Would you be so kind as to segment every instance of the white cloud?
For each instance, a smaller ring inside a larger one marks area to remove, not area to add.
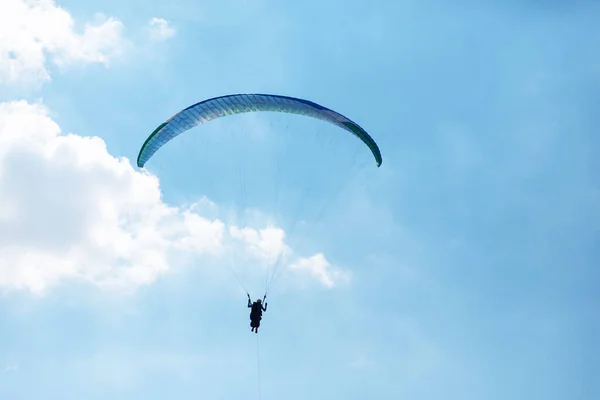
[[[306,273],[319,281],[325,286],[330,288],[339,283],[348,282],[351,277],[350,273],[330,264],[329,262],[322,253],[318,253],[310,257],[299,259],[290,265],[290,269],[294,270],[301,273]]]
[[[42,103],[15,102],[0,103],[0,288],[9,288],[41,294],[51,287],[68,280],[81,280],[103,288],[130,290],[153,282],[173,266],[198,257],[212,258],[214,262],[204,262],[200,265],[219,265],[218,259],[229,257],[256,261],[242,264],[247,269],[267,266],[281,256],[281,267],[289,266],[329,287],[346,275],[331,266],[321,254],[306,259],[298,258],[285,242],[285,231],[266,223],[253,224],[260,228],[231,226],[219,219],[219,207],[205,198],[186,208],[169,206],[162,201],[158,179],[149,173],[134,169],[128,159],[110,156],[102,139],[63,133]],[[70,14],[49,0],[3,0],[0,18],[0,84],[37,84],[50,80],[46,56],[61,68],[75,62],[94,62],[106,64],[123,49],[122,24],[113,19],[85,27],[82,34],[76,34]],[[149,23],[163,40],[175,33],[165,20],[154,18]]]
[[[285,233],[282,229],[271,227],[258,230],[246,227],[242,228],[231,226],[229,232],[232,238],[242,241],[250,254],[263,261],[274,261],[279,257],[284,257],[290,253],[290,249],[285,243]]]
[[[66,67],[74,63],[100,63],[106,65],[116,56],[122,52],[124,41],[122,37],[123,24],[114,18],[102,19],[93,24],[85,24],[82,34],[75,31],[73,18],[67,11],[59,7],[51,0],[2,0],[2,11],[0,15],[0,84],[38,84],[51,80],[47,67],[47,57],[60,67]]]
[[[166,40],[172,38],[175,34],[175,29],[170,26],[169,22],[164,19],[154,17],[149,21],[150,31],[150,37],[155,40]]]
[[[174,260],[181,255],[220,257],[226,249],[264,261],[268,256],[285,255],[292,262],[290,268],[318,280],[328,288],[348,277],[344,272],[331,266],[322,254],[294,261],[291,257],[293,252],[285,242],[285,233],[276,227],[258,228],[228,226],[220,219],[206,217],[202,212],[217,206],[204,199],[184,210],[162,203],[159,182],[153,175],[135,170],[127,159],[114,157],[109,154],[102,139],[61,133],[60,128],[48,115],[48,111],[43,105],[17,101],[0,104],[0,286],[29,290],[36,293],[43,293],[48,287],[67,279],[79,279],[104,287],[127,289],[150,283],[169,270]]]
[[[59,126],[48,117],[46,109],[41,105],[22,102],[0,104],[0,246],[0,285],[7,285],[39,292],[61,278],[81,278],[101,284],[136,285],[150,282],[160,273],[168,269],[167,250],[174,245],[182,245],[181,236],[190,240],[198,235],[197,224],[204,222],[192,219],[161,203],[158,182],[153,176],[135,171],[126,159],[119,159],[108,155],[102,139],[72,135],[61,135]],[[218,236],[221,226],[214,224],[208,226],[213,235]]]
[[[264,266],[270,268],[269,272],[272,276],[273,282],[277,282],[286,269],[301,275],[309,277],[319,282],[327,288],[332,288],[337,284],[350,282],[351,273],[331,264],[321,252],[309,257],[295,257],[293,250],[285,243],[285,230],[271,226],[263,229],[241,228],[232,225],[229,229],[229,233],[232,238],[241,242],[246,253],[260,262]]]

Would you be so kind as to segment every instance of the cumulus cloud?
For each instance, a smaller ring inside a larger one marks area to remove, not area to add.
[[[166,40],[172,38],[175,34],[175,29],[170,26],[169,22],[164,19],[155,17],[149,20],[149,29],[150,37],[155,40]]]
[[[31,104],[21,101],[0,104],[0,217],[0,285],[9,285],[39,292],[62,277],[81,278],[101,284],[136,285],[150,282],[168,267],[167,252],[171,247],[194,247],[194,238],[204,243],[202,250],[218,249],[218,239],[223,226],[216,222],[211,224],[183,213],[162,203],[157,179],[151,175],[135,171],[128,160],[112,157],[106,150],[104,142],[99,138],[60,134],[60,128],[48,115],[48,110],[40,104]]]
[[[0,286],[24,289],[39,293],[65,279],[80,279],[103,287],[130,288],[151,283],[159,276],[168,271],[174,258],[184,253],[218,258],[226,248],[263,260],[274,255],[291,256],[293,252],[285,242],[285,233],[277,227],[255,228],[230,226],[218,219],[204,216],[201,211],[207,209],[208,200],[184,209],[167,205],[162,201],[159,183],[156,177],[146,172],[134,169],[128,159],[110,156],[102,139],[61,133],[60,127],[50,118],[45,105],[16,101],[0,104]],[[327,287],[347,278],[343,272],[332,267],[321,253],[305,259],[290,259],[290,269],[315,278]]]
[[[282,266],[298,274],[310,277],[326,287],[331,288],[337,284],[350,282],[351,273],[333,265],[328,261],[322,252],[309,257],[294,257],[294,251],[285,243],[285,230],[271,226],[262,229],[242,228],[231,226],[229,232],[231,238],[241,242],[246,253],[266,266],[272,268],[273,282],[277,281],[283,272]]]
[[[2,0],[2,11],[0,15],[0,84],[38,84],[51,80],[47,65],[48,58],[58,67],[66,67],[75,63],[99,63],[108,65],[112,59],[122,52],[124,40],[122,36],[123,24],[116,19],[98,17],[97,22],[85,24],[81,33],[75,31],[73,18],[67,11],[57,6],[53,0]]]
[[[281,229],[274,227],[270,227],[258,230],[245,227],[241,228],[234,226],[230,226],[229,231],[232,238],[239,240],[244,244],[247,251],[252,255],[260,260],[268,262],[278,258],[284,257],[290,253],[290,249],[285,243],[285,232]]]
[[[63,133],[43,103],[13,101],[0,104],[0,288],[9,288],[41,294],[51,287],[66,281],[79,280],[104,288],[130,290],[153,282],[172,267],[192,258],[212,258],[214,262],[206,262],[201,265],[224,265],[217,261],[233,254],[246,260],[255,259],[255,263],[244,263],[244,267],[261,265],[265,267],[276,260],[298,273],[311,276],[329,288],[347,276],[331,266],[322,254],[300,259],[285,242],[285,231],[271,225],[238,227],[219,219],[219,206],[204,198],[188,207],[175,207],[162,202],[159,180],[148,172],[135,169],[128,159],[111,156],[102,138]],[[69,13],[48,0],[4,0],[0,17],[0,83],[25,84],[50,80],[45,58],[49,56],[56,65],[65,66],[74,62],[96,62],[106,64],[120,50],[122,23],[113,19],[85,27],[82,34],[74,33],[74,22]],[[166,21],[154,17],[149,23],[163,39],[175,34]]]
[[[318,253],[310,257],[301,258],[291,264],[290,269],[303,273],[306,273],[316,279],[325,286],[329,288],[333,287],[337,283],[344,283],[349,281],[351,277],[350,273],[330,264],[326,258],[322,253]]]

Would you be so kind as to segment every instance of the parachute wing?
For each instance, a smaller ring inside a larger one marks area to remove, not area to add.
[[[166,143],[178,135],[198,125],[224,116],[249,112],[266,111],[279,112],[297,114],[319,119],[337,126],[353,134],[369,147],[379,167],[382,162],[382,157],[378,146],[369,134],[357,124],[344,116],[332,110],[310,101],[297,98],[279,95],[259,94],[235,94],[212,98],[199,102],[181,111],[157,127],[147,139],[140,150],[137,161],[138,167],[142,168],[149,159]]]

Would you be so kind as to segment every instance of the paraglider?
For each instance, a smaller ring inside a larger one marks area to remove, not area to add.
[[[258,328],[260,327],[260,323],[262,318],[262,311],[266,312],[268,303],[265,302],[263,307],[262,303],[266,298],[266,294],[262,300],[258,299],[252,304],[250,296],[248,293],[248,308],[251,308],[250,318],[251,322],[250,324],[252,332],[258,333]]]
[[[137,164],[141,169],[151,159],[156,152],[178,135],[196,126],[222,117],[252,112],[275,112],[302,115],[320,120],[338,127],[352,134],[368,147],[378,167],[382,165],[382,157],[379,147],[372,137],[360,126],[340,113],[308,100],[281,95],[259,94],[233,94],[208,99],[189,106],[176,114],[158,126],[143,143],[137,158]],[[250,315],[252,332],[258,332],[263,313],[267,308],[267,304],[262,302],[266,299],[266,294],[275,279],[275,268],[273,268],[273,275],[268,282],[263,300],[258,299],[253,304],[248,294],[248,308],[252,309]],[[236,160],[232,157],[232,162]]]

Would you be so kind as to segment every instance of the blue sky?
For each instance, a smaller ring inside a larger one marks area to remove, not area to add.
[[[365,168],[367,184],[359,173],[318,224],[285,237],[298,259],[322,252],[331,270],[352,278],[328,287],[299,269],[274,290],[259,336],[261,394],[263,399],[590,399],[600,398],[600,318],[597,311],[600,274],[600,163],[597,104],[600,99],[600,6],[593,1],[349,1],[345,2],[193,1],[59,1],[58,5],[73,17],[75,32],[81,33],[88,22],[108,26],[114,34],[77,45],[57,33],[64,18],[39,34],[47,38],[44,65],[51,79],[40,82],[38,65],[24,72],[27,83],[0,67],[0,142],[12,144],[0,156],[0,351],[0,397],[10,399],[68,399],[257,398],[257,340],[249,330],[245,295],[216,251],[220,226],[230,227],[229,206],[242,210],[247,197],[263,207],[248,228],[259,229],[274,212],[270,196],[252,184],[262,182],[283,193],[310,185],[303,177],[320,183],[337,181],[357,143],[339,144],[350,153],[340,152],[301,173],[274,185],[266,154],[277,155],[273,137],[282,130],[296,144],[308,123],[291,118],[259,116],[209,128],[214,134],[223,126],[259,143],[253,152],[226,136],[229,156],[248,168],[248,197],[235,195],[235,174],[207,167],[220,162],[209,149],[201,161],[194,157],[203,143],[190,135],[166,150],[148,175],[133,167],[140,145],[158,124],[189,104],[217,95],[245,92],[277,93],[311,99],[349,116],[371,132],[383,152],[383,167]],[[11,57],[33,63],[26,42],[7,28],[0,32],[0,65]],[[163,18],[175,34],[158,40],[149,31],[151,18]],[[265,272],[249,269],[243,272],[257,294]],[[284,201],[279,216],[285,231],[294,214]],[[90,56],[118,48],[106,66]],[[235,260],[243,263],[252,255],[236,247]],[[5,10],[17,10],[22,0],[10,0]],[[55,158],[38,149],[58,148]],[[298,156],[288,148],[282,159]],[[320,197],[306,197],[316,205]]]

